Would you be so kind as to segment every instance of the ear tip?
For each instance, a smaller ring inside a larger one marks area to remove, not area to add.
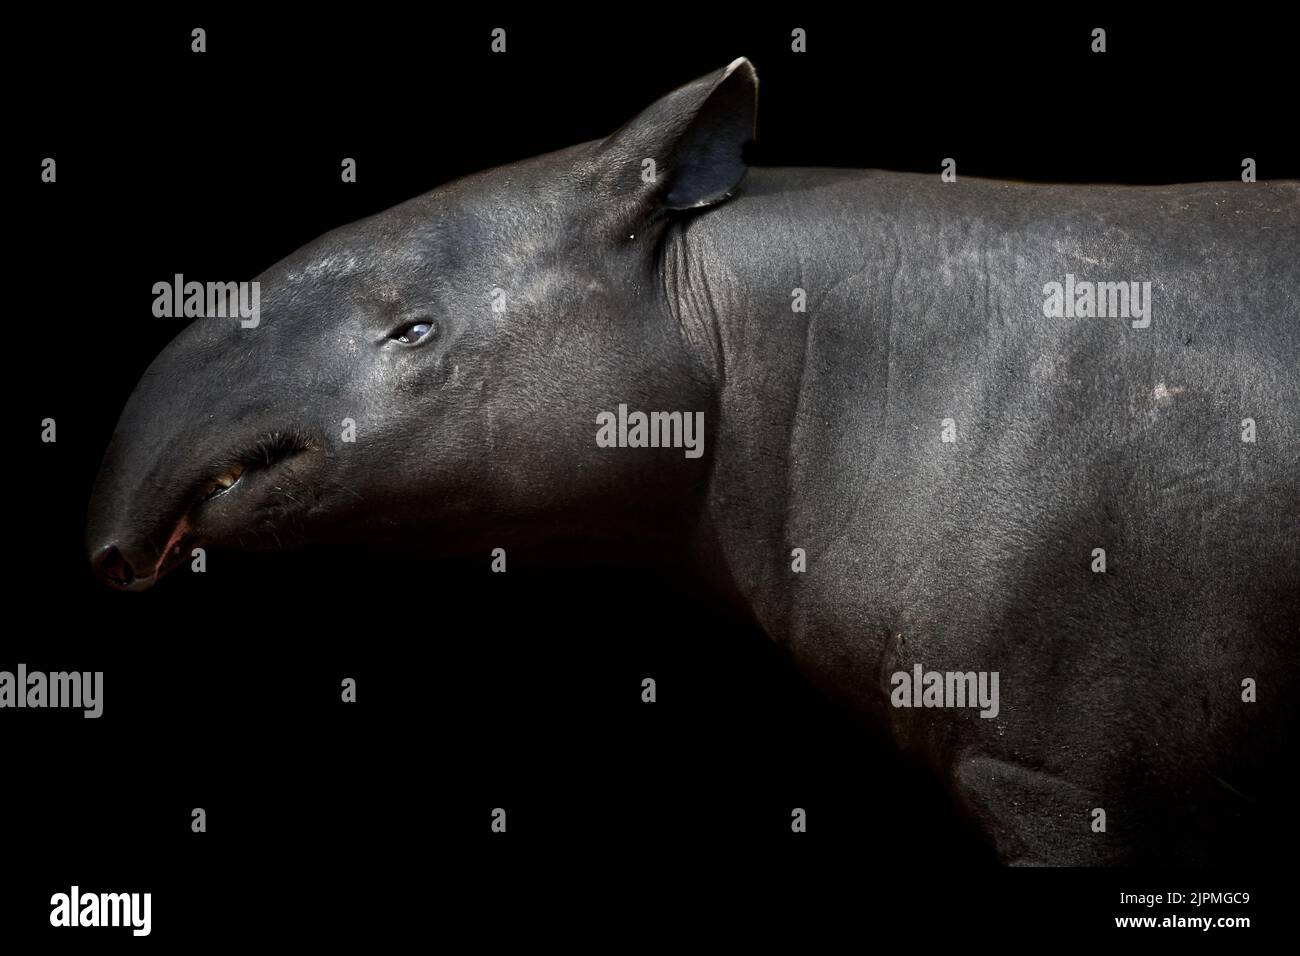
[[[757,75],[756,70],[753,64],[747,57],[742,56],[735,59],[724,68],[722,72],[722,79],[726,79],[734,73],[738,71],[743,71],[752,82],[757,83]]]

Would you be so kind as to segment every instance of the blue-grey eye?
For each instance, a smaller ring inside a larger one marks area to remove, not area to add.
[[[410,345],[418,342],[431,333],[434,324],[426,320],[419,320],[407,324],[395,331],[389,338],[400,343]]]

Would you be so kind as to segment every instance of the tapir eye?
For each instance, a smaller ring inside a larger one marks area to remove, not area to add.
[[[390,339],[406,345],[413,345],[429,336],[434,328],[433,323],[426,319],[421,319],[406,324],[396,330],[390,335]]]

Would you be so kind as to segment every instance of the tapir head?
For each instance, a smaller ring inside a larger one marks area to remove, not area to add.
[[[688,293],[665,246],[684,220],[731,196],[746,172],[741,148],[753,135],[757,77],[744,59],[665,96],[609,138],[473,176],[321,237],[260,275],[257,319],[206,317],[195,320],[152,362],[124,409],[98,475],[89,510],[87,545],[95,572],[117,588],[146,589],[201,542],[228,548],[271,549],[306,543],[414,534],[440,554],[585,527],[611,535],[668,534],[701,494],[710,456],[687,458],[680,448],[599,448],[596,415],[619,408],[689,413],[712,409],[716,371],[680,302]]]

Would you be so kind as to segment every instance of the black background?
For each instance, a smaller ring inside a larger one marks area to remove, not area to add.
[[[553,569],[517,564],[494,576],[486,556],[459,563],[330,550],[259,557],[211,552],[206,575],[178,572],[147,594],[112,593],[91,578],[80,542],[90,484],[121,407],[145,367],[181,324],[151,317],[152,284],[173,275],[249,279],[315,236],[469,172],[606,135],[666,91],[746,54],[761,75],[758,164],[874,167],[935,172],[950,155],[960,176],[1147,183],[1236,179],[1248,155],[1264,179],[1297,176],[1289,32],[1236,19],[1135,20],[1132,14],[956,17],[928,8],[887,20],[800,9],[779,18],[624,5],[591,15],[427,14],[371,18],[353,10],[276,19],[204,11],[64,20],[54,13],[13,22],[9,42],[11,231],[6,396],[16,424],[7,479],[6,628],[0,669],[105,671],[105,716],[9,709],[1,717],[0,942],[48,930],[49,896],[76,883],[88,891],[152,891],[155,945],[279,936],[425,939],[468,926],[485,942],[511,930],[554,929],[577,936],[608,922],[626,942],[695,914],[729,934],[789,915],[809,933],[841,916],[862,920],[862,936],[977,927],[991,939],[1023,923],[1071,934],[1111,924],[1115,889],[1175,888],[1153,874],[1006,874],[926,775],[812,691],[766,637],[669,573],[614,567]],[[1269,873],[1171,879],[1201,889],[1256,889],[1257,907],[1269,903]],[[122,930],[62,930],[57,942],[149,944]],[[809,834],[790,834],[792,806],[809,810]],[[807,28],[810,53],[789,52],[791,27]],[[509,834],[489,833],[489,812],[508,808]],[[1108,53],[1089,52],[1092,27],[1108,28]],[[358,159],[358,183],[340,183],[341,157]],[[42,157],[58,160],[58,184],[39,182]],[[57,419],[58,443],[39,443],[38,422]],[[657,678],[659,702],[640,703],[642,677]],[[342,678],[358,680],[358,704],[339,702]],[[192,27],[207,28],[208,53],[190,53]],[[508,29],[508,53],[489,52],[493,27]],[[191,808],[207,809],[208,833],[190,832]]]

